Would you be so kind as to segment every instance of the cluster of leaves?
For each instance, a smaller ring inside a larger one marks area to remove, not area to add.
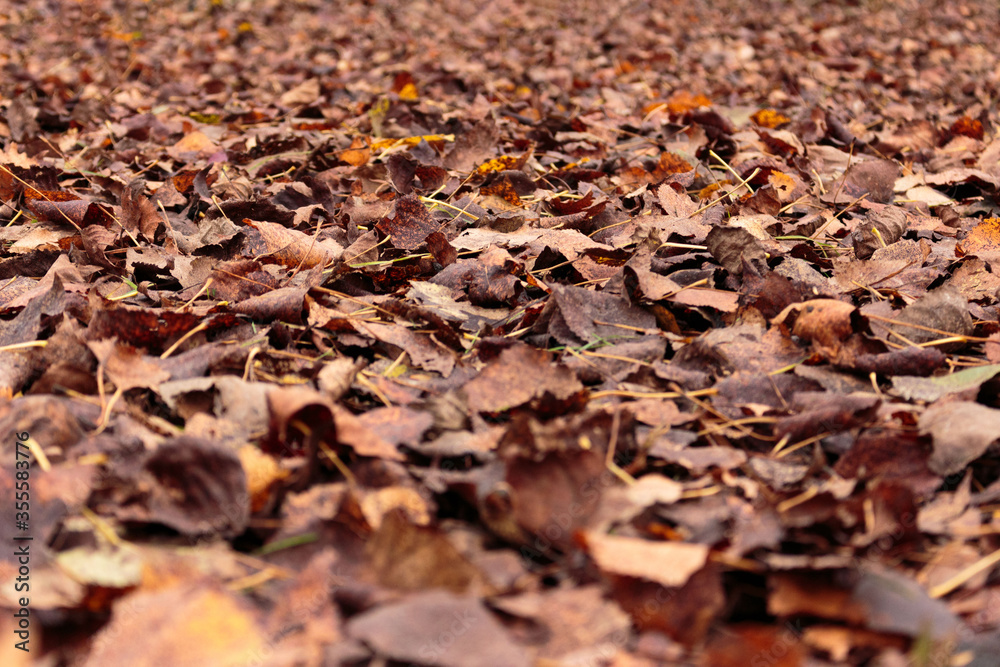
[[[0,433],[30,433],[32,467],[32,614],[51,664],[479,665],[578,664],[818,665],[880,663],[989,665],[1000,649],[1000,513],[1000,142],[994,110],[1000,90],[996,2],[729,3],[495,3],[153,2],[27,2],[4,11],[0,175]],[[12,606],[17,564],[8,548],[0,561],[1,604]],[[26,660],[2,646],[4,665]]]

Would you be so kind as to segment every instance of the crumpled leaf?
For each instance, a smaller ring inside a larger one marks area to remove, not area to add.
[[[142,193],[145,187],[145,183],[139,179],[127,185],[123,190],[121,198],[121,225],[127,229],[140,232],[146,239],[151,241],[155,239],[157,232],[163,225],[163,218],[153,202]]]
[[[869,259],[878,248],[887,246],[899,240],[907,229],[907,218],[901,209],[890,206],[879,209],[868,210],[864,220],[859,222],[851,238],[856,256],[860,259]]]
[[[441,224],[434,221],[427,208],[415,194],[408,194],[396,200],[393,209],[393,213],[388,217],[382,219],[375,227],[390,237],[390,242],[394,247],[406,250],[412,250],[420,247],[425,244],[428,236],[440,230]]]
[[[786,332],[812,342],[818,349],[835,354],[845,340],[855,332],[858,326],[857,309],[849,303],[831,299],[816,299],[803,302],[791,304],[774,318],[773,323]]]
[[[743,270],[744,263],[761,269],[766,268],[766,258],[767,252],[759,239],[744,228],[726,228],[717,226],[712,229],[707,236],[705,242],[712,256],[730,273],[734,275],[740,275]]]

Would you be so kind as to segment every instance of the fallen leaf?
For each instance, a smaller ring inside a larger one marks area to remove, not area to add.
[[[589,531],[586,535],[586,548],[601,570],[610,574],[639,578],[669,587],[683,586],[692,575],[706,565],[709,552],[707,545],[672,542],[658,542],[636,538],[606,535]]]
[[[403,601],[385,604],[350,619],[346,625],[346,634],[371,646],[377,653],[394,660],[416,663],[428,663],[445,667],[472,667],[480,664],[482,655],[489,655],[490,664],[499,667],[526,667],[531,664],[525,649],[517,644],[477,598],[435,591],[414,594]]]
[[[95,646],[84,664],[95,667],[112,664],[129,664],[138,667],[157,667],[174,664],[238,665],[254,658],[266,649],[263,632],[256,617],[240,599],[216,586],[190,585],[161,591],[139,592],[117,602],[109,623],[95,636]],[[123,636],[141,636],[145,639],[141,644],[113,640]],[[175,642],[177,636],[189,636],[192,642]]]
[[[920,417],[918,424],[922,433],[929,433],[933,440],[933,452],[929,461],[930,470],[942,475],[949,475],[957,472],[986,452],[990,445],[1000,439],[1000,411],[975,403],[965,402],[937,403],[930,406]]]
[[[546,393],[560,399],[567,399],[583,391],[583,386],[571,372],[563,368],[549,364],[550,356],[543,351],[519,345],[503,352],[478,375],[464,386],[470,409],[482,412],[501,412],[524,404],[534,399],[542,398]]]
[[[416,195],[408,194],[396,200],[393,209],[393,213],[379,222],[376,226],[379,230],[390,237],[390,242],[394,247],[409,250],[418,248],[425,244],[427,237],[433,233],[438,232],[441,224],[435,222],[427,208]]]

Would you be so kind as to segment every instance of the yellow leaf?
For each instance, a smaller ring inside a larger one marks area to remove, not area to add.
[[[454,134],[447,135],[425,135],[402,138],[386,138],[377,140],[372,143],[371,148],[374,151],[380,151],[401,146],[415,146],[422,140],[429,142],[449,142],[454,141]]]
[[[401,100],[414,101],[418,99],[419,95],[416,86],[412,83],[406,83],[398,94]]]
[[[509,156],[502,156],[487,161],[479,166],[476,171],[480,174],[486,174],[492,172],[500,171],[517,168],[520,158]]]

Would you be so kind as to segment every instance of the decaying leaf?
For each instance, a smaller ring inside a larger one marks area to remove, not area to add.
[[[887,246],[898,241],[905,232],[907,227],[907,221],[904,213],[896,207],[887,206],[881,209],[873,209],[868,212],[864,220],[860,222],[852,235],[852,241],[856,256],[861,259],[868,259],[873,255],[876,249]]]
[[[1000,262],[1000,218],[995,217],[986,219],[974,227],[963,241],[961,245],[961,251],[966,254],[975,255],[985,260],[995,263]]]

